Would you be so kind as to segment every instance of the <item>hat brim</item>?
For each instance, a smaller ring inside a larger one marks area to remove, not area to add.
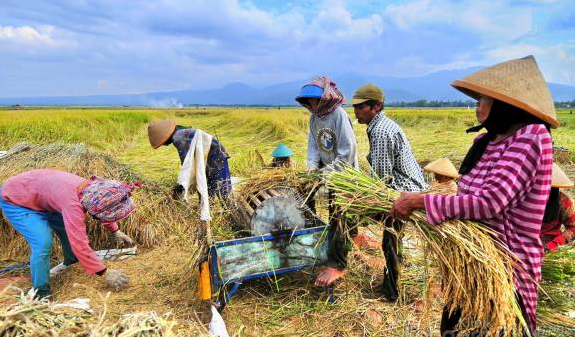
[[[364,103],[370,100],[371,99],[365,98],[352,98],[351,100],[346,103],[349,105],[356,105]]]
[[[559,124],[558,120],[534,107],[526,103],[487,87],[477,85],[473,83],[463,80],[454,80],[451,84],[454,88],[471,97],[478,100],[483,96],[487,96],[504,102],[521,109],[547,123],[553,128],[557,128]]]
[[[165,144],[170,138],[174,132],[176,128],[176,125],[175,120],[171,119],[167,121],[167,125],[165,125],[161,135],[158,136],[153,138],[153,139],[149,137],[151,145],[153,149],[156,149]]]

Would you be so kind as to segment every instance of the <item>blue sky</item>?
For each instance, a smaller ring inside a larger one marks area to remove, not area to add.
[[[232,82],[242,82],[259,87],[271,84],[309,78],[316,74],[338,75],[353,73],[365,75],[413,77],[437,71],[487,65],[530,54],[535,56],[546,79],[552,82],[575,85],[575,6],[568,0],[479,1],[419,0],[396,1],[356,0],[297,1],[263,0],[242,1],[236,0],[2,0],[0,7],[0,97],[139,93],[153,91],[216,88]]]

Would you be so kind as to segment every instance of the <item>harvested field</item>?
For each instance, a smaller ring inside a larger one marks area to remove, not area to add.
[[[130,219],[121,223],[121,228],[139,242],[138,255],[125,261],[107,262],[108,267],[125,270],[131,284],[124,292],[112,292],[106,302],[106,323],[111,327],[122,319],[123,313],[156,311],[160,317],[169,312],[176,323],[174,332],[200,336],[206,327],[195,324],[209,320],[208,308],[197,300],[195,266],[204,248],[203,228],[199,222],[194,201],[189,206],[171,199],[171,190],[178,173],[179,161],[173,146],[152,150],[148,143],[145,124],[150,120],[173,115],[178,124],[200,128],[217,136],[231,155],[230,163],[233,176],[257,176],[261,169],[254,150],[259,149],[266,161],[278,142],[285,142],[295,153],[296,169],[305,169],[307,133],[307,113],[302,109],[284,109],[280,116],[275,109],[246,109],[208,108],[204,110],[191,109],[171,110],[88,109],[81,114],[65,109],[20,110],[16,116],[14,112],[0,110],[1,151],[25,140],[33,147],[5,162],[0,158],[0,184],[9,176],[31,168],[48,167],[64,169],[86,177],[91,174],[130,181],[142,180],[145,186],[133,194],[139,208]],[[390,304],[379,299],[374,287],[382,277],[383,258],[380,250],[354,248],[350,258],[348,274],[334,288],[335,304],[329,304],[325,293],[312,285],[316,275],[308,272],[295,273],[272,280],[253,281],[244,284],[222,314],[231,335],[245,336],[437,336],[443,294],[434,284],[439,283],[437,265],[427,260],[423,246],[416,238],[415,232],[408,233],[406,239],[415,243],[408,248],[401,282],[402,296],[398,304]],[[474,122],[473,112],[462,109],[388,109],[388,113],[406,132],[418,160],[422,162],[448,156],[457,167],[475,136],[462,131]],[[101,311],[108,290],[100,279],[88,276],[77,264],[52,280],[55,301],[65,301],[78,297],[89,297],[94,308]],[[561,165],[571,177],[575,177],[575,116],[559,110],[562,127],[553,131],[556,144],[570,149],[568,161]],[[27,250],[23,240],[8,229],[3,219],[0,223],[0,259],[27,260]],[[213,210],[212,231],[216,240],[235,237],[227,214],[217,204]],[[90,221],[89,227],[93,248],[110,248],[108,237],[97,223]],[[353,122],[358,141],[360,166],[366,168],[367,139],[364,126]],[[381,239],[381,227],[371,225],[360,230],[373,233],[376,241]],[[25,271],[24,278],[17,280],[16,285],[26,289],[31,285]],[[565,287],[561,294],[573,294],[572,287]],[[2,303],[14,302],[15,298],[3,296]],[[575,310],[569,302],[561,311]],[[54,264],[61,262],[55,249]],[[18,132],[10,133],[16,124]],[[89,322],[99,319],[97,314]],[[75,125],[76,117],[82,121]]]

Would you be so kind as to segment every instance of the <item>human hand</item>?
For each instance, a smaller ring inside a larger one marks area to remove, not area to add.
[[[128,236],[120,230],[119,230],[115,232],[114,231],[113,235],[117,246],[121,247],[128,246],[132,246],[134,245],[134,241]]]
[[[421,193],[413,192],[402,192],[399,198],[394,202],[392,207],[390,211],[390,216],[393,218],[408,219],[411,215],[415,209],[423,208],[424,206],[423,196]]]
[[[118,291],[123,289],[127,287],[128,283],[128,279],[126,275],[125,275],[123,271],[114,269],[108,269],[106,273],[106,278],[105,280],[107,285],[116,291]]]

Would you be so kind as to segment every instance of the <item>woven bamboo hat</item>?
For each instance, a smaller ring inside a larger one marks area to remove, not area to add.
[[[551,185],[552,187],[561,188],[570,188],[574,186],[574,184],[568,177],[564,172],[558,165],[554,163],[553,165],[552,172],[552,178]]]
[[[499,100],[519,108],[548,123],[555,129],[559,124],[556,116],[553,98],[533,56],[528,56],[523,58],[507,61],[478,71],[459,80],[456,80],[450,84],[458,90],[471,97],[478,99],[482,96],[488,96]]]
[[[426,171],[438,174],[456,179],[460,177],[459,173],[450,160],[446,158],[441,158],[427,164],[424,168]]]
[[[167,120],[162,120],[153,122],[148,125],[148,135],[151,146],[155,149],[164,144],[174,132],[176,125],[174,119],[169,119]]]

